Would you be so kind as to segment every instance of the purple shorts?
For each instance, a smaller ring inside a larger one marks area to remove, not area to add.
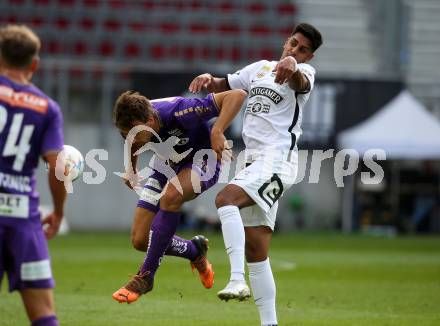
[[[28,288],[38,288],[45,289],[54,287],[47,242],[40,224],[29,221],[25,221],[14,226],[3,224],[0,217],[0,285],[3,278],[3,275],[6,270],[9,282],[9,291],[20,290]]]
[[[219,178],[221,167],[221,163],[218,161],[203,160],[199,162],[188,161],[184,163],[175,165],[172,169],[176,175],[185,168],[191,168],[199,177],[201,181],[194,186],[195,193],[198,195],[209,189],[216,184]],[[149,210],[156,213],[159,210],[161,194],[166,184],[169,179],[166,175],[155,170],[147,179],[140,197],[137,204],[137,207],[141,207]]]

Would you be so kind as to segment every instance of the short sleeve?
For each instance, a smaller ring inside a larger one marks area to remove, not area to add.
[[[184,98],[174,113],[174,117],[179,121],[183,123],[206,122],[218,116],[220,111],[215,101],[213,94],[209,94],[206,98]]]
[[[59,107],[54,101],[50,103],[51,106],[48,111],[48,121],[45,130],[43,134],[43,140],[42,144],[41,155],[44,155],[49,152],[62,150],[64,144],[63,125],[63,119],[61,111]]]
[[[251,83],[251,79],[254,72],[261,66],[264,61],[260,61],[253,63],[239,70],[232,74],[228,74],[226,78],[229,85],[230,89],[242,89],[248,91],[250,87]]]
[[[311,65],[303,63],[299,64],[298,65],[298,69],[305,75],[309,82],[310,86],[309,90],[303,93],[307,93],[312,91],[314,87],[315,75],[315,70]]]

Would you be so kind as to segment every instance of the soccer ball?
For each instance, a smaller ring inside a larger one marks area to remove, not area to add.
[[[80,177],[84,169],[84,160],[83,156],[79,150],[72,146],[68,145],[64,145],[62,150],[60,154],[63,159],[65,163],[64,172],[65,175],[69,180],[74,181]]]

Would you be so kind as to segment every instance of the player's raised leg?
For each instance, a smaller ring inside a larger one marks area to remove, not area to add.
[[[148,246],[150,229],[155,215],[158,213],[142,207],[137,207],[135,213],[132,225],[131,236],[132,246],[139,251],[146,252]],[[207,239],[202,236],[206,245],[201,246],[204,248],[199,249],[199,240],[188,240],[175,235],[174,236],[164,255],[169,255],[187,259],[193,262],[202,255],[202,253],[207,251]]]
[[[185,201],[193,199],[196,195],[193,188],[191,180],[191,174],[194,173],[190,168],[185,168],[180,171],[177,176],[177,180],[181,186],[182,192],[181,194],[172,183],[174,182],[169,182],[165,192],[160,201],[160,209],[155,216],[152,223],[146,257],[138,275],[134,276],[133,279],[122,288],[114,293],[113,297],[120,302],[132,302],[138,299],[140,295],[147,293],[153,289],[154,277],[162,258],[170,244],[180,221],[181,211],[181,207]],[[212,268],[206,259],[206,273],[213,276]]]

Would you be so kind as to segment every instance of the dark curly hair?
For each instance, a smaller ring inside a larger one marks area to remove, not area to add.
[[[300,33],[310,40],[313,52],[315,52],[322,44],[323,43],[322,36],[318,29],[313,26],[313,25],[306,23],[299,23],[294,29],[291,35],[295,35],[293,34]]]
[[[137,121],[146,123],[150,117],[152,113],[152,107],[150,101],[144,96],[137,92],[133,91],[126,91],[119,96],[116,101],[113,110],[113,121],[115,125],[119,130],[124,131],[130,130],[133,126],[133,123]]]

